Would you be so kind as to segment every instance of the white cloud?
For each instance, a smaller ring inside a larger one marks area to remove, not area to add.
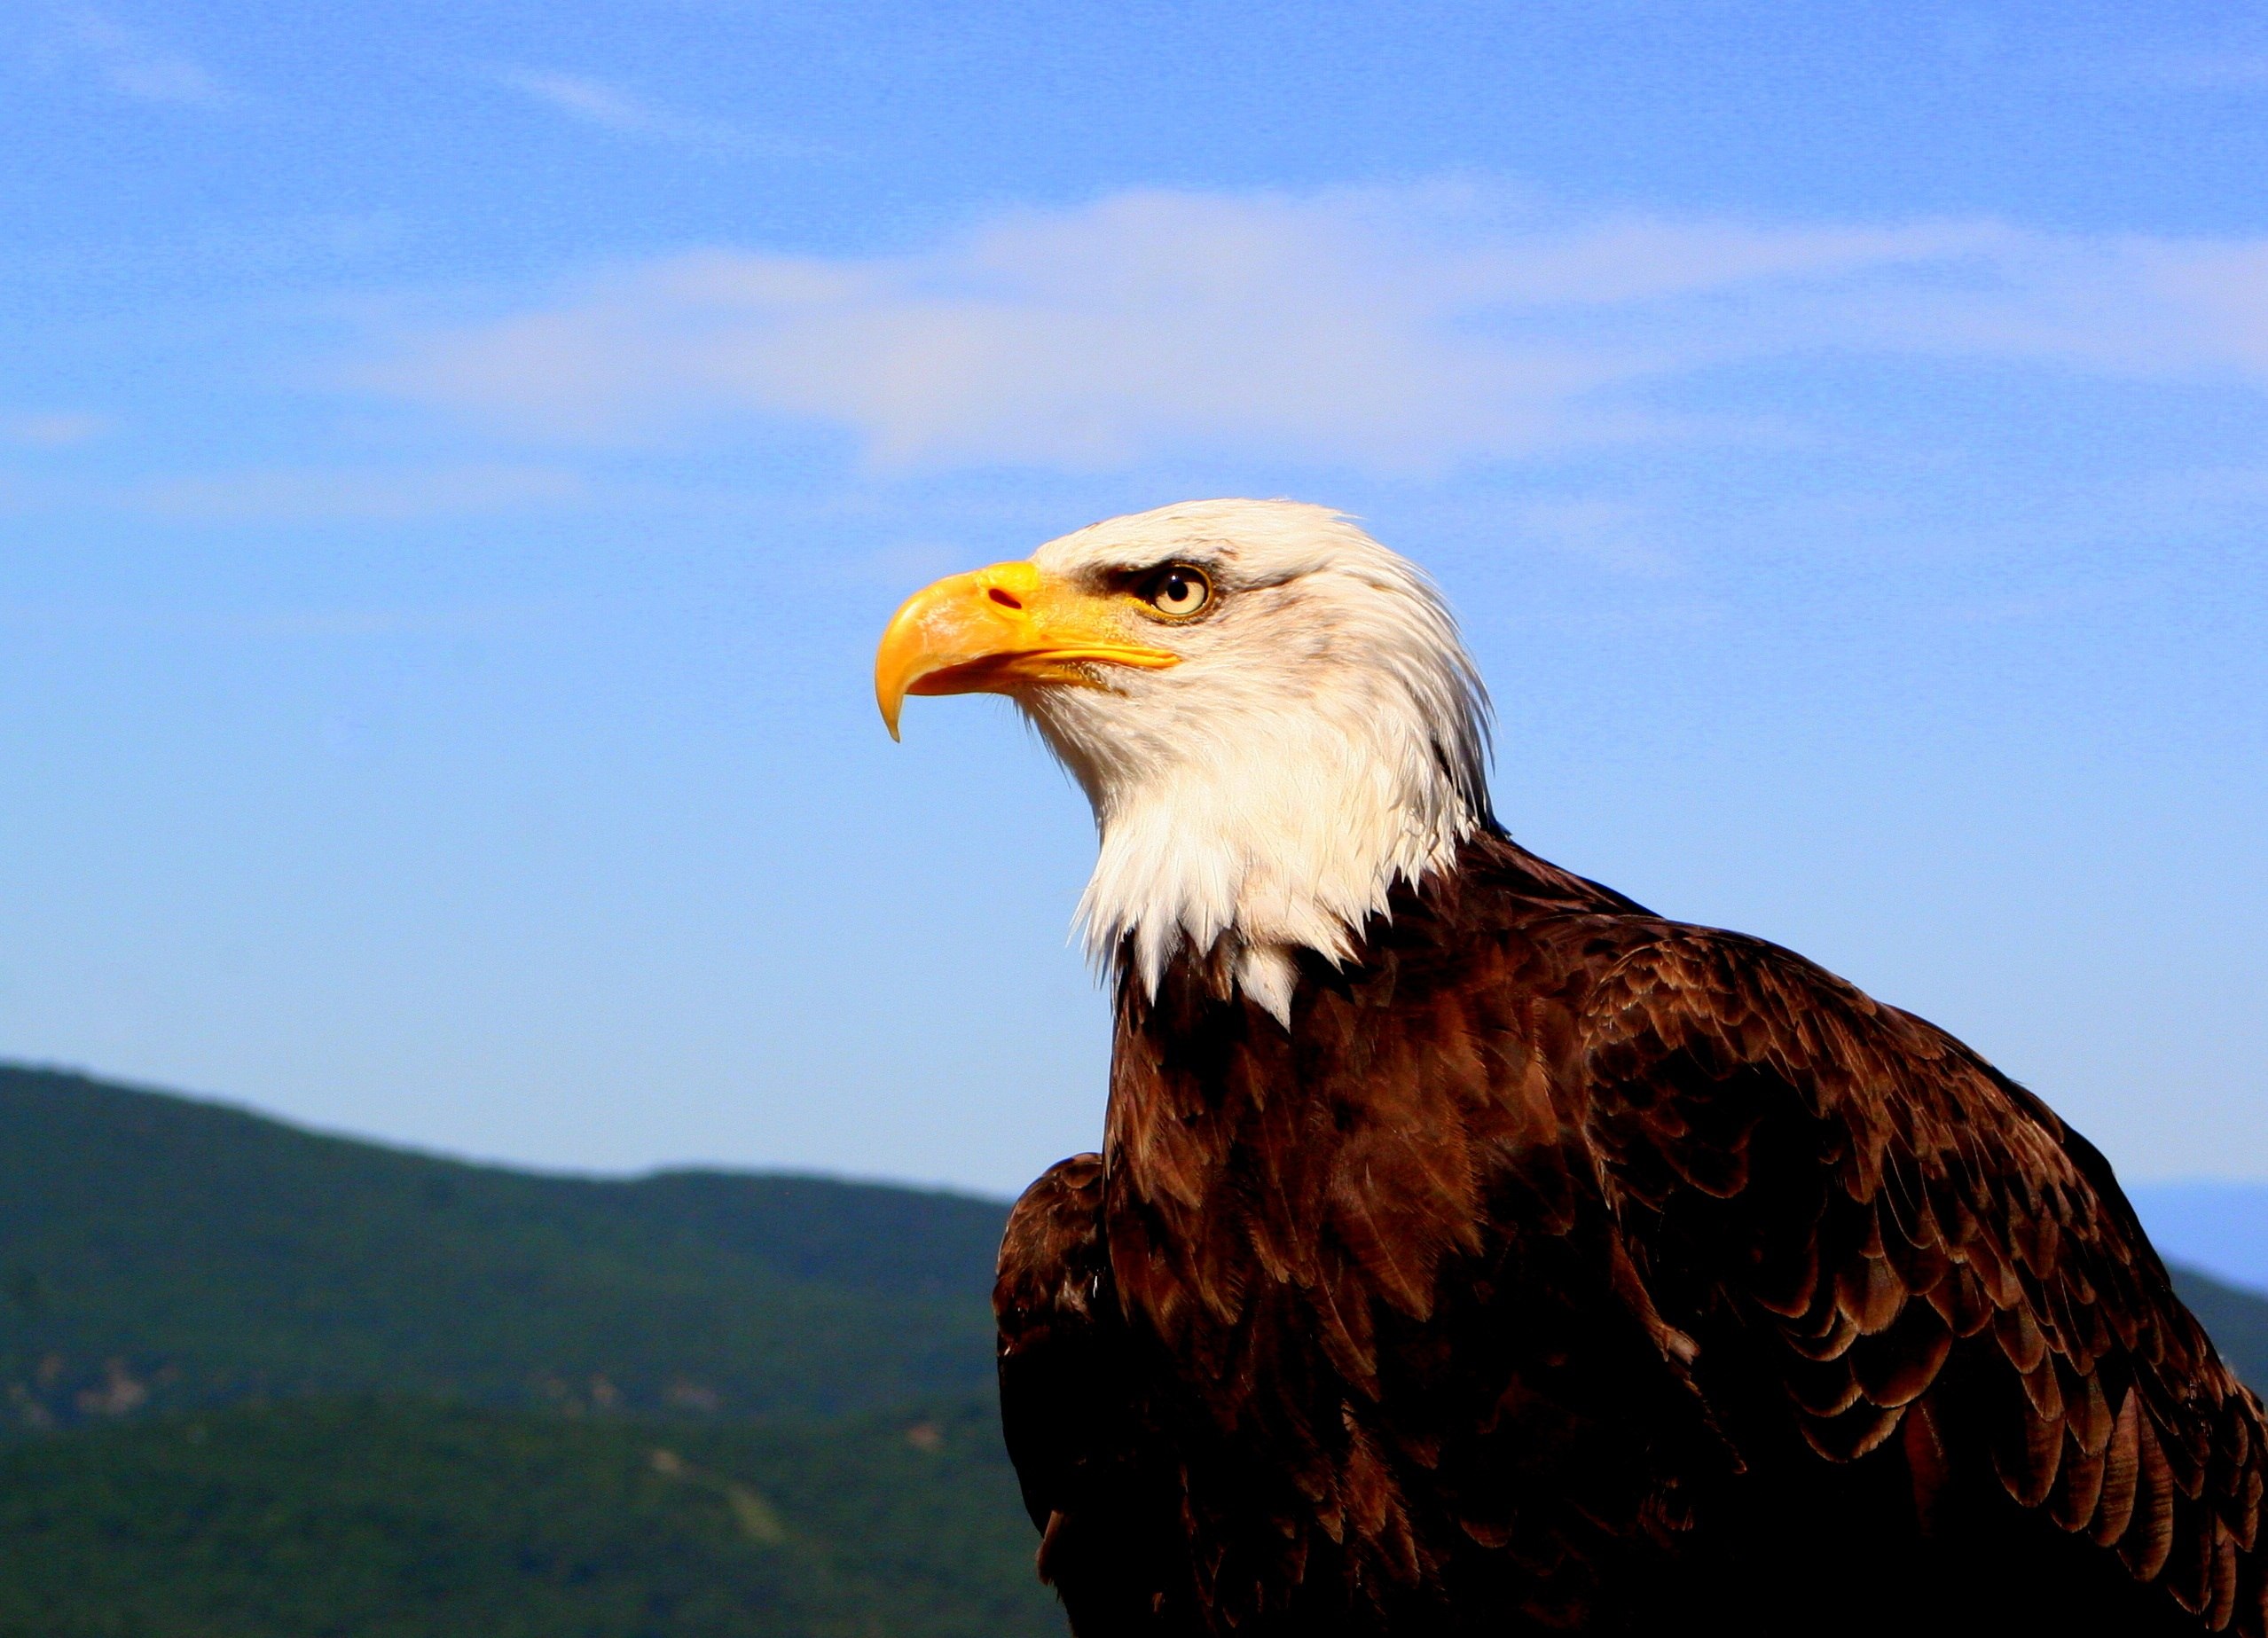
[[[2249,90],[2268,88],[2268,56],[2189,53],[2147,59],[2127,67],[2121,77],[2146,88],[2175,90]]]
[[[500,83],[578,121],[621,135],[776,157],[789,157],[799,151],[789,145],[759,137],[728,123],[689,115],[662,107],[615,84],[589,76],[518,67],[498,74]]]
[[[349,521],[402,521],[436,516],[496,513],[577,502],[586,495],[584,482],[571,474],[522,466],[478,466],[404,470],[279,469],[186,477],[152,483],[135,498],[137,509],[155,516],[187,521],[276,523]]]
[[[102,417],[76,411],[45,411],[0,414],[0,441],[41,448],[61,448],[90,441],[108,430],[109,422]]]
[[[1628,500],[1594,497],[1536,502],[1526,506],[1519,520],[1526,537],[1609,570],[1634,578],[1670,579],[1683,573],[1685,566],[1659,543],[1662,531],[1646,508]]]
[[[66,605],[0,601],[0,629],[150,637],[271,639],[365,639],[483,637],[509,633],[558,616],[556,607],[540,604],[502,604],[384,607],[342,607],[221,609],[109,605]]]
[[[1785,227],[1639,218],[1550,224],[1510,217],[1467,190],[1426,189],[1285,197],[1134,192],[1073,209],[1001,216],[929,250],[881,258],[822,258],[726,248],[686,253],[619,270],[557,299],[479,324],[404,336],[363,383],[540,435],[602,442],[655,440],[735,414],[847,428],[880,465],[1112,466],[1175,451],[1227,448],[1417,472],[1576,442],[1658,435],[1677,428],[1634,389],[1731,362],[1806,353],[1850,352],[2012,360],[2129,376],[2217,376],[2268,384],[2268,242],[2055,238],[1982,222],[1858,227]]]
[[[140,100],[208,108],[222,106],[232,99],[226,88],[208,69],[186,55],[166,49],[147,34],[90,12],[78,17],[74,33],[105,82],[120,93]]]

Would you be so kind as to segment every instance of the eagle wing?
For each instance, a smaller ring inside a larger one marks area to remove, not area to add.
[[[1056,1164],[1025,1190],[1010,1214],[1001,1249],[993,1299],[1004,1437],[1033,1524],[1043,1531],[1079,1489],[1084,1446],[1095,1424],[1082,1399],[1097,1391],[1108,1365],[1113,1315],[1097,1299],[1108,1277],[1099,1226],[1101,1156],[1087,1153]]]
[[[997,1361],[1004,1438],[1032,1520],[1042,1533],[1036,1563],[1041,1579],[1056,1586],[1079,1638],[1129,1638],[1150,1632],[1159,1594],[1158,1566],[1172,1561],[1151,1538],[1177,1516],[1173,1496],[1157,1494],[1155,1479],[1129,1460],[1137,1408],[1130,1389],[1126,1330],[1111,1283],[1101,1222],[1103,1165],[1099,1155],[1084,1154],[1059,1162],[1028,1187],[1011,1211],[1001,1250],[993,1301],[998,1328]]]
[[[1660,1312],[1700,1335],[1737,1338],[1730,1351],[1784,1391],[1777,1413],[1821,1459],[1851,1464],[1898,1439],[1921,1521],[1966,1487],[2115,1555],[2136,1582],[2156,1585],[2209,1629],[2261,1633],[2266,1586],[2255,1552],[2264,1483],[2263,1413],[2184,1307],[2101,1156],[2035,1098],[1950,1037],[1773,945],[1733,935],[1674,928],[1622,954],[1593,992],[1576,1047],[1590,1144],[1607,1199]],[[1741,1391],[1711,1374],[1705,1341],[1697,1378],[1711,1395]]]

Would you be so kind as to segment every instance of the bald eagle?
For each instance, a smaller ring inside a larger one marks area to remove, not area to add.
[[[877,696],[893,734],[905,695],[990,691],[1011,697],[1092,800],[1101,843],[1079,919],[1114,984],[1115,1041],[1103,1149],[1055,1165],[1016,1204],[999,1260],[998,1359],[1004,1430],[1052,1582],[1079,1638],[1558,1633],[2264,1634],[2264,1415],[2180,1302],[2103,1156],[2040,1101],[1944,1032],[1769,942],[1668,920],[1521,849],[1495,822],[1486,781],[1487,701],[1448,609],[1423,573],[1331,510],[1227,499],[1176,506],[1079,529],[1018,560],[939,581],[899,610],[877,654]]]

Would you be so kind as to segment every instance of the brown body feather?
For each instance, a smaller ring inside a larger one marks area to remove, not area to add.
[[[2263,1414],[2181,1305],[2100,1156],[2036,1100],[1943,1033],[1764,942],[1673,923],[1486,835],[1367,931],[1356,962],[1304,966],[1290,1030],[1179,964],[1154,1000],[1122,983],[1105,1147],[1043,1176],[1010,1219],[997,1292],[1004,1425],[1053,1580],[1079,1635],[1648,1633],[1716,1625],[1752,1633],[2264,1633]]]

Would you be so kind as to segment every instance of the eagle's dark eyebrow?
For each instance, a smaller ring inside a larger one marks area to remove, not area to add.
[[[1094,581],[1104,591],[1126,592],[1176,566],[1188,565],[1202,570],[1209,580],[1218,580],[1217,571],[1209,565],[1189,555],[1174,553],[1142,565],[1103,567],[1091,572]]]

